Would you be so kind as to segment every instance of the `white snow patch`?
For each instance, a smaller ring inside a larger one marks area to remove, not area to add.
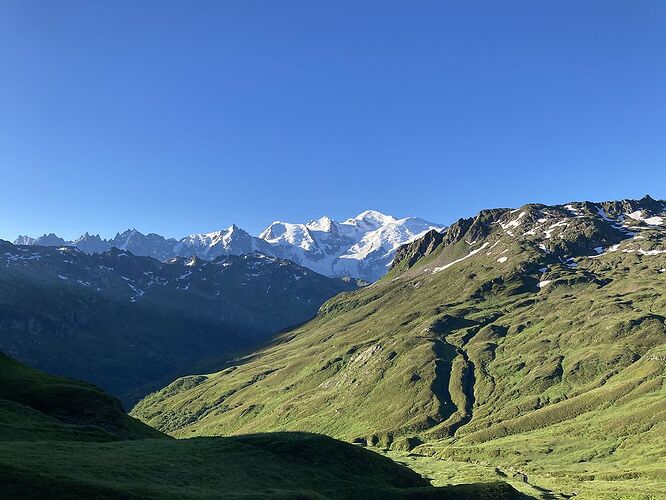
[[[647,251],[639,248],[638,252],[639,254],[648,256],[652,256],[661,254],[666,253],[666,250],[662,250],[656,249]]]
[[[521,212],[517,218],[507,223],[501,223],[500,221],[500,225],[503,229],[507,230],[509,228],[514,228],[518,227],[521,223],[521,219],[526,215],[526,212]]]
[[[565,265],[571,269],[574,269],[579,267],[579,264],[574,261],[573,258],[568,258],[564,263]]]
[[[659,216],[649,217],[643,217],[643,211],[639,210],[631,213],[625,214],[630,218],[639,221],[641,221],[649,225],[662,225],[664,222],[664,218]]]
[[[182,275],[175,279],[179,280],[182,280],[186,278],[192,274],[192,272],[191,271],[187,271],[186,273]]]
[[[615,222],[614,220],[609,217],[608,216],[603,208],[599,208],[597,212],[600,217],[605,221],[610,222]]]
[[[446,269],[457,263],[458,263],[476,254],[488,246],[488,242],[485,242],[481,247],[477,249],[472,251],[465,256],[459,259],[453,261],[443,266],[435,268],[432,272],[434,274]]]
[[[130,283],[128,283],[128,285],[132,290],[135,294],[135,295],[130,298],[130,302],[136,302],[139,298],[145,294],[145,292],[144,291],[139,289]]]
[[[580,215],[580,210],[576,208],[572,205],[570,204],[565,205],[565,207],[568,211],[575,215]]]
[[[544,230],[545,237],[546,239],[550,239],[554,230],[559,227],[564,227],[565,229],[568,225],[567,221],[562,220],[561,221],[551,224],[547,230]]]
[[[494,243],[492,244],[488,250],[488,252],[486,252],[486,255],[490,255],[493,248],[499,244],[500,242],[500,240],[498,240]]]

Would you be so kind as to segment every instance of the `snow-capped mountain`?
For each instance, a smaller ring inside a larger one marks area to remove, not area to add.
[[[193,234],[178,240],[152,233],[145,235],[135,229],[125,231],[108,240],[88,233],[72,241],[66,241],[53,234],[35,238],[20,235],[14,244],[50,246],[74,246],[89,254],[105,252],[113,247],[131,252],[136,255],[153,257],[163,261],[176,257],[187,257],[194,256],[208,260],[227,255],[242,255],[254,252],[290,260],[327,276],[347,276],[373,282],[385,274],[398,247],[415,239],[432,229],[441,230],[444,226],[413,217],[399,219],[376,211],[367,211],[341,223],[325,217],[304,224],[288,223],[277,221],[272,223],[256,238],[235,225],[223,230],[207,233]]]
[[[173,249],[176,255],[183,256],[190,256],[194,255],[204,259],[209,259],[224,255],[239,255],[257,252],[272,256],[271,248],[267,243],[260,239],[252,236],[235,225],[231,225],[228,229],[202,234],[193,234],[182,239],[177,243]]]
[[[419,218],[410,217],[399,219],[374,211],[367,211],[343,222],[337,222],[325,217],[303,224],[274,222],[258,236],[270,244],[275,255],[279,257],[286,258],[322,274],[330,276],[346,276],[359,277],[368,281],[375,281],[385,274],[398,247],[415,239],[432,229],[441,230],[444,226],[431,223]]]

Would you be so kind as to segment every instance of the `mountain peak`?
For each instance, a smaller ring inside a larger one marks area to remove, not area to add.
[[[322,217],[316,220],[310,221],[307,225],[308,228],[319,231],[323,231],[327,232],[331,231],[335,223],[330,217],[326,216],[322,216]]]
[[[225,243],[229,245],[234,241],[241,240],[245,240],[252,237],[245,231],[234,224],[232,224],[226,231],[222,238]]]
[[[279,238],[285,234],[287,230],[288,223],[284,223],[278,220],[275,220],[265,229],[260,233],[259,238],[268,241],[274,240]]]
[[[16,245],[32,245],[35,243],[36,239],[26,235],[20,235],[14,240],[13,244]]]
[[[375,210],[366,210],[358,215],[354,218],[349,220],[370,222],[381,223],[397,220],[391,216]]]

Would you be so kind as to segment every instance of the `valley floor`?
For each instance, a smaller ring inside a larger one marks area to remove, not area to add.
[[[533,498],[548,500],[562,500],[570,498],[597,500],[660,500],[666,498],[663,480],[638,479],[606,480],[594,479],[592,475],[586,479],[577,480],[563,474],[536,474],[531,471],[514,470],[493,465],[486,462],[462,462],[402,451],[381,451],[384,455],[399,463],[407,466],[429,480],[433,486],[440,487],[465,483],[478,483],[504,481],[520,492]]]

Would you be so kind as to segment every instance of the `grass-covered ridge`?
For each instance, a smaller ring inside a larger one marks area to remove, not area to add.
[[[131,414],[175,436],[227,435],[263,431],[310,430],[345,439],[446,460],[481,462],[517,472],[562,493],[577,491],[605,498],[625,494],[659,498],[666,485],[666,385],[666,242],[664,225],[654,224],[664,213],[664,202],[645,200],[550,207],[532,204],[516,211],[502,210],[484,211],[475,218],[458,221],[444,236],[430,235],[402,250],[392,272],[374,286],[327,301],[313,321],[283,335],[277,343],[217,373],[180,381],[146,398]]]
[[[165,437],[161,433],[126,415],[119,400],[105,393],[94,385],[61,377],[50,376],[26,366],[0,353],[0,441],[29,440],[43,439],[49,440],[105,441]]]

